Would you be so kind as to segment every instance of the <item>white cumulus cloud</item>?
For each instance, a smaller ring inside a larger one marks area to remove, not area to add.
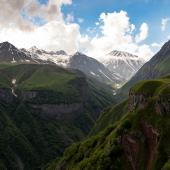
[[[61,49],[71,53],[76,51],[78,47],[79,38],[80,36],[79,25],[75,23],[71,23],[74,19],[72,15],[68,14],[66,18],[66,22],[64,21],[64,17],[61,11],[61,7],[63,4],[67,5],[71,4],[72,0],[49,0],[47,4],[41,4],[36,0],[19,0],[11,1],[10,3],[6,3],[5,0],[1,0],[0,3],[1,8],[0,13],[0,21],[2,21],[0,25],[1,26],[0,33],[0,42],[7,41],[13,44],[20,48],[25,47],[23,48],[28,48],[34,45],[38,46],[37,47],[49,50],[57,50]],[[34,25],[30,20],[35,17],[40,17],[46,21],[44,25],[38,26]],[[23,11],[26,16],[23,17]]]
[[[140,27],[140,32],[137,36],[136,34],[136,42],[138,43],[144,40],[148,37],[149,27],[147,24],[148,23],[142,23],[142,25]]]
[[[150,58],[153,54],[151,49],[149,45],[145,44],[140,45],[135,41],[137,36],[138,42],[143,40],[147,38],[148,34],[148,25],[145,23],[142,24],[140,28],[140,33],[137,35],[134,34],[134,30],[137,29],[134,24],[131,23],[128,15],[126,11],[115,12],[111,13],[101,13],[93,28],[88,29],[90,33],[86,35],[80,33],[80,25],[77,23],[82,23],[85,20],[81,18],[74,18],[72,14],[67,14],[65,17],[61,10],[62,5],[69,5],[73,2],[70,0],[49,0],[47,4],[40,4],[38,0],[17,0],[6,3],[6,0],[1,0],[0,3],[1,10],[0,11],[0,42],[8,41],[20,48],[29,48],[35,44],[38,48],[42,48],[48,50],[64,50],[69,53],[74,53],[75,51],[79,51],[84,52],[89,55],[98,59],[102,56],[108,53],[113,50],[120,50],[129,52],[140,56],[146,59]],[[37,18],[43,19],[44,23],[39,25],[32,22]]]
[[[140,34],[138,35],[134,35],[134,30],[136,29],[135,25],[130,22],[130,18],[128,16],[127,12],[123,11],[119,11],[121,12],[105,13],[101,13],[98,24],[96,25],[99,29],[100,31],[98,34],[101,36],[97,36],[90,38],[91,37],[86,38],[83,42],[83,46],[87,45],[86,52],[89,55],[98,59],[102,60],[102,56],[112,51],[113,50],[120,50],[129,52],[133,54],[135,54],[147,60],[153,55],[153,53],[149,45],[146,44],[138,45],[135,38],[139,36],[140,41],[145,40],[148,35],[148,27],[146,23],[143,23],[140,28]]]
[[[161,22],[161,30],[164,31],[166,30],[167,25],[170,20],[170,18],[166,18],[168,17],[164,18],[163,18]]]

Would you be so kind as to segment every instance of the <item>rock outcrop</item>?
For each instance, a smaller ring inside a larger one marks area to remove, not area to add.
[[[146,94],[138,93],[136,93],[131,89],[129,93],[129,101],[128,99],[129,105],[129,111],[133,111],[137,108],[142,109],[146,107],[147,107],[148,103],[148,99],[150,96]]]
[[[140,146],[135,137],[134,137],[131,135],[127,134],[123,136],[122,139],[122,143],[121,143],[124,149],[125,156],[130,164],[132,168],[132,170],[138,170],[138,160],[140,148]]]
[[[132,169],[134,170],[138,170],[139,168],[140,150],[145,150],[147,157],[146,166],[146,170],[152,170],[153,165],[153,161],[155,160],[156,153],[156,149],[158,145],[159,139],[159,134],[157,130],[149,123],[146,122],[148,121],[141,120],[141,130],[140,130],[142,135],[136,139],[136,135],[133,135],[129,133],[122,135],[122,141],[121,143],[124,149],[125,156],[128,161],[130,164]],[[152,96],[147,94],[136,92],[135,91],[131,89],[129,93],[129,99],[128,103],[129,105],[129,110],[130,112],[134,112],[138,109],[145,109],[151,103],[149,103]],[[155,113],[160,113],[158,114],[163,115],[169,113],[170,113],[170,103],[169,96],[159,96],[157,100],[155,100]],[[141,142],[142,144],[144,141],[144,146],[141,146]],[[142,147],[147,147],[145,148]]]
[[[146,170],[152,170],[153,162],[155,158],[156,154],[156,148],[158,144],[159,140],[159,134],[157,130],[150,124],[146,122],[142,122],[141,125],[143,132],[143,133],[145,137],[145,141],[147,153],[148,158],[147,159],[147,163]]]
[[[155,105],[156,114],[157,113],[161,115],[163,115],[170,114],[170,95],[166,95],[168,96],[159,96]]]
[[[132,112],[136,110],[137,109],[143,109],[147,107],[149,103],[149,99],[153,96],[147,94],[137,93],[136,93],[132,90],[130,90],[129,95],[128,106],[129,104],[129,111]],[[170,114],[170,94],[166,94],[164,95],[159,95],[156,100],[155,105],[155,112],[161,115],[163,115]]]
[[[123,148],[124,152],[124,155],[126,159],[129,163],[132,169],[132,170],[136,170],[140,169],[139,165],[140,165],[139,161],[141,161],[141,152],[143,152],[144,151],[146,156],[147,156],[146,160],[146,164],[145,166],[146,170],[152,170],[153,164],[154,159],[155,161],[156,153],[156,149],[158,145],[159,141],[159,134],[157,130],[150,124],[145,121],[141,122],[141,133],[140,131],[137,133],[122,133],[122,134],[119,138],[119,144],[121,144]],[[143,145],[140,144],[143,143]]]

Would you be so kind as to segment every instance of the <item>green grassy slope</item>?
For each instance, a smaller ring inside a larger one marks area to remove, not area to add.
[[[116,122],[120,120],[123,115],[127,111],[128,107],[127,101],[125,101],[121,103],[113,106],[111,107],[109,107],[102,112],[99,117],[95,123],[95,124],[90,133],[90,135],[94,135],[99,132],[106,128],[108,125],[112,125]]]
[[[0,169],[16,169],[33,170],[42,168],[46,163],[51,161],[62,154],[65,148],[69,146],[72,143],[84,139],[91,129],[101,110],[112,103],[112,96],[110,95],[111,89],[104,85],[87,79],[81,72],[72,70],[66,70],[53,65],[28,65],[24,64],[22,65],[8,65],[0,67]],[[12,84],[12,79],[16,79],[16,85]],[[12,94],[11,88],[13,88],[14,92],[17,96],[17,97]]]
[[[108,111],[108,117],[107,115],[107,110],[98,120],[102,119],[102,122],[109,121],[110,117],[110,112],[115,111],[114,115],[117,110],[124,112],[122,118],[114,124],[110,124],[106,129],[94,136],[89,138],[85,141],[74,144],[66,150],[62,158],[57,161],[52,163],[47,169],[48,170],[86,170],[131,170],[135,169],[140,170],[169,170],[170,142],[170,131],[169,133],[170,125],[170,76],[168,76],[157,80],[143,81],[137,84],[131,89],[128,101],[128,109],[124,110],[122,104],[115,107]]]

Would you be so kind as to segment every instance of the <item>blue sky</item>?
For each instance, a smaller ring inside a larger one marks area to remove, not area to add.
[[[148,43],[150,43],[158,41],[166,41],[167,39],[167,35],[170,35],[170,24],[168,24],[167,28],[163,33],[161,30],[161,22],[162,18],[166,17],[170,17],[170,0],[90,0],[92,1],[86,0],[73,0],[73,1],[72,5],[62,6],[62,10],[66,16],[67,13],[71,13],[73,14],[75,18],[83,18],[84,20],[85,21],[81,24],[80,22],[81,28],[80,26],[82,34],[88,27],[94,27],[101,13],[103,12],[108,13],[106,12],[111,12],[123,10],[127,12],[130,19],[131,23],[135,24],[136,27],[139,27],[142,22],[146,22],[149,26],[150,31],[149,32],[149,36],[147,40]],[[41,0],[41,1],[45,2],[47,0]]]
[[[152,57],[170,37],[170,0],[90,0],[22,0],[15,0],[8,3],[4,1],[0,1],[1,10],[0,11],[0,21],[1,25],[0,34],[0,42],[7,41],[11,42],[19,48],[29,48],[34,45],[45,50],[64,50],[70,54],[79,51],[96,58],[99,56],[103,56],[113,50],[117,50],[126,51],[148,60],[148,59]]]

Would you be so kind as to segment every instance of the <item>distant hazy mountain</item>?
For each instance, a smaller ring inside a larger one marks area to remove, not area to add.
[[[118,74],[126,81],[130,79],[142,66],[144,64],[144,60],[135,55],[126,52],[118,51],[115,50],[104,56],[103,64],[112,72],[116,72]]]
[[[13,63],[20,62],[31,62],[33,61],[32,58],[28,57],[25,53],[18,49],[14,46],[11,44],[7,42],[2,42],[4,43],[0,43],[0,62],[9,62]]]
[[[110,71],[101,63],[95,59],[88,56],[79,52],[76,52],[76,53],[72,55],[68,55],[65,51],[59,50],[61,51],[52,52],[54,51],[49,52],[42,50],[39,49],[35,47],[33,47],[28,50],[21,50],[23,51],[33,59],[37,61],[37,60],[49,62],[54,63],[57,65],[67,68],[77,69],[80,70],[86,74],[87,76],[92,77],[98,80],[103,82],[112,84],[115,83],[122,83],[123,79],[120,75],[115,73],[117,72],[111,71]]]
[[[0,62],[3,63],[31,63],[38,64],[36,63],[41,64],[50,64],[51,62],[32,57],[33,56],[28,55],[27,51],[25,49],[21,49],[21,50],[17,48],[13,45],[8,42],[2,42],[4,43],[0,43]]]
[[[95,59],[87,56],[81,53],[77,52],[72,56],[71,57],[68,64],[68,67],[80,70],[82,71],[87,75],[94,78],[99,80],[103,82],[114,83],[120,83],[122,80],[120,76],[115,73],[117,72],[111,72],[101,63]]]
[[[141,80],[152,79],[158,78],[165,75],[170,73],[170,41],[168,41],[168,42],[164,44],[160,51],[149,61],[145,64],[144,65],[132,78],[132,79],[121,88],[118,93],[118,97],[121,99],[123,97],[128,95],[128,92],[130,88],[131,87],[136,83]]]
[[[136,56],[124,52],[114,51],[110,53],[106,56],[107,60],[104,60],[104,64],[103,64],[95,59],[88,56],[79,52],[76,52],[76,53],[72,55],[68,55],[65,51],[62,50],[58,51],[47,51],[39,49],[38,48],[34,46],[27,50],[28,49],[18,49],[14,46],[7,42],[3,42],[5,43],[0,43],[0,62],[3,63],[7,62],[8,63],[19,63],[42,64],[55,64],[61,67],[81,70],[83,72],[88,76],[93,78],[101,82],[103,82],[109,84],[120,84],[124,83],[141,67],[144,62]]]

